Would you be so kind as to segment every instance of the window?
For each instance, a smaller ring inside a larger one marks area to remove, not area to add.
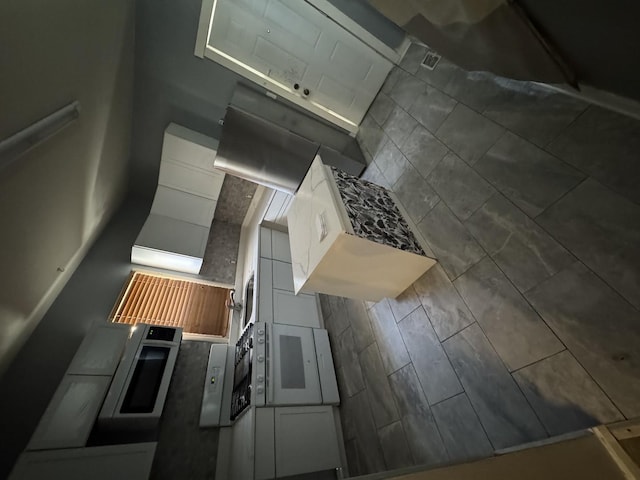
[[[129,324],[133,325],[139,322],[164,326],[182,327],[185,333],[226,336],[229,328],[229,309],[225,306],[231,290],[207,284],[138,272],[133,272],[123,291],[122,295],[111,316],[113,322]]]

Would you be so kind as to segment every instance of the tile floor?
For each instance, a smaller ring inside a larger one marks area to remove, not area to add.
[[[443,59],[433,72],[419,66],[424,49],[414,44],[402,63],[390,75],[363,122],[358,138],[370,163],[363,177],[394,190],[440,262],[398,298],[373,304],[322,295],[322,306],[333,347],[342,401],[341,410],[348,459],[352,476],[417,464],[435,464],[491,455],[496,450],[590,426],[640,416],[640,171],[640,122],[533,85],[464,71]]]

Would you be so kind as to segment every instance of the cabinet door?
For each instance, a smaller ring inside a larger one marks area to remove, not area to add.
[[[9,480],[30,480],[53,479],[78,480],[108,480],[115,479],[146,480],[149,476],[156,447],[155,443],[137,443],[118,445],[101,446],[86,448],[53,450],[23,453],[17,463],[11,475]]]
[[[291,253],[289,240],[289,236],[285,233],[273,229],[272,234],[272,259],[284,262],[291,263]]]
[[[316,328],[321,328],[316,296],[308,294],[300,294],[296,295],[292,292],[283,290],[273,289],[273,321],[276,323]]]
[[[284,290],[294,292],[293,276],[292,269],[292,264],[283,262],[273,260],[273,288],[280,290]]]
[[[185,164],[167,160],[161,162],[158,184],[197,195],[209,198],[213,200],[217,200],[219,196],[224,178],[224,173],[217,171],[208,172]]]
[[[341,466],[338,448],[338,439],[332,407],[322,406],[314,407],[307,406],[303,407],[284,407],[275,409],[276,478],[339,468]]]
[[[77,375],[113,375],[121,358],[126,342],[130,332],[130,326],[121,324],[107,323],[105,325],[97,326],[92,329],[85,337],[74,357],[66,373]]]
[[[108,389],[111,380],[111,376],[81,375],[65,375],[39,423],[26,449],[33,450],[81,447],[85,445]]]
[[[151,209],[151,213],[173,218],[205,227],[210,228],[217,202],[209,198],[204,197],[161,185],[158,185]]]
[[[256,292],[258,296],[258,306],[257,319],[261,322],[272,322],[274,313],[273,308],[273,296],[272,292],[273,286],[272,261],[264,258],[259,258],[259,271],[258,284]]]
[[[260,236],[259,249],[259,256],[263,258],[272,259],[272,230],[264,227],[260,227],[259,238]]]

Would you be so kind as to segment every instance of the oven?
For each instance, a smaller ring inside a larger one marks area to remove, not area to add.
[[[252,405],[257,407],[270,406],[338,405],[339,398],[327,332],[323,329],[261,322],[256,322],[245,329],[236,346],[236,352],[231,413],[231,420],[238,418],[246,408]]]
[[[116,371],[99,416],[99,422],[102,426],[132,429],[147,429],[156,427],[161,416],[182,338],[182,328],[164,327],[139,323],[134,327],[119,365]]]

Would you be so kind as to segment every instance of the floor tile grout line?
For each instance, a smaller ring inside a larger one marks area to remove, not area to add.
[[[377,434],[377,430],[375,420],[371,406],[371,403],[365,388],[361,391],[364,392],[367,399],[368,409],[368,414],[369,420],[371,424],[376,432],[374,439],[378,446],[380,450],[380,453],[383,453],[383,451],[381,443],[378,435]],[[383,456],[383,462],[386,468],[386,463]]]
[[[500,356],[495,347],[477,319],[475,315],[468,305],[465,299],[459,292],[454,282],[452,282],[454,287],[458,293],[463,302],[464,302],[475,321],[460,331],[461,332],[475,323],[480,329],[490,346],[493,351],[510,377],[513,383],[517,385],[519,390],[521,394],[525,399],[530,408],[533,412],[541,426],[543,427],[544,431],[548,433],[546,428],[539,417],[537,413],[526,397],[517,383],[511,374],[508,367],[502,357]],[[473,403],[470,398],[469,400],[473,408]],[[551,330],[554,335],[556,334]]]
[[[419,305],[414,311],[419,310],[417,309],[422,308],[424,314],[430,326],[434,333],[435,339],[438,343],[440,348],[446,357],[449,364],[457,378],[459,384],[464,392],[464,389],[460,380],[449,358],[446,353],[442,344],[439,340],[437,333],[436,333],[430,318],[422,305]],[[431,404],[429,400],[429,397],[425,391],[419,376],[417,376],[417,369],[404,339],[404,336],[400,330],[400,335],[405,345],[405,348],[411,361],[409,362],[412,364],[422,391],[427,401],[427,405],[430,407]]]
[[[586,107],[581,111],[565,126],[560,129],[550,140],[545,143],[545,145],[540,147],[541,149],[550,153],[547,149],[549,146],[571,128],[571,126],[575,124],[578,120],[581,117],[591,108],[592,104],[588,102],[584,102],[586,103]],[[558,92],[560,94],[568,97],[569,95]]]
[[[498,137],[482,154],[473,164],[466,162],[473,170],[477,173],[482,176],[475,167],[481,161],[508,133],[512,133],[511,131],[502,125],[496,124],[504,130]],[[483,116],[483,118],[488,118]]]
[[[620,407],[618,405],[609,395],[601,384],[596,379],[588,369],[582,363],[571,349],[566,344],[562,339],[557,331],[547,321],[542,313],[535,306],[523,292],[522,295],[530,306],[565,347],[566,350],[575,358],[578,363],[611,402],[618,411],[626,418]],[[592,273],[602,281],[625,301],[627,300],[622,296],[602,279],[585,264],[579,259],[578,259],[570,265],[554,273],[553,275],[542,281],[527,291],[529,293],[541,284],[547,282],[552,278],[570,268],[577,263],[582,264],[588,271]],[[528,365],[523,368],[525,368],[532,365]],[[629,305],[633,306],[627,301]],[[561,353],[560,351],[555,354]]]
[[[417,80],[421,82],[427,87],[434,89],[441,94],[457,103],[446,116],[436,130],[436,131],[444,124],[459,102],[456,98],[446,93],[439,88],[430,84],[424,80],[409,72],[403,69],[404,72],[413,77]],[[406,113],[412,117],[417,123],[425,128],[430,133],[435,136],[435,132],[433,132],[412,115],[410,112],[399,104],[389,95],[389,96],[394,102],[398,106]],[[426,89],[419,94],[425,93]],[[393,87],[397,86],[397,81],[395,86]]]
[[[611,397],[600,383],[596,379],[591,373],[583,364],[579,359],[571,350],[572,349],[567,348],[567,350],[571,355],[572,357],[585,372],[612,405],[621,415],[623,418],[627,419],[627,416],[623,413],[622,409],[618,405]]]
[[[472,217],[483,207],[496,196],[499,196],[511,206],[525,216],[525,219],[531,222],[540,229],[561,247],[574,259],[573,264],[578,258],[571,250],[566,247],[552,235],[537,223],[535,219],[530,217],[508,198],[504,193],[498,191],[491,197],[479,208],[474,213],[468,220]],[[482,246],[473,231],[468,228],[465,221],[463,224],[471,235],[485,251],[489,257],[493,260],[496,265],[505,276],[521,295],[523,296],[538,285],[546,281],[560,271],[564,270],[567,266],[554,273],[523,291],[517,286],[506,272],[500,266],[495,258],[495,254],[488,251]],[[457,280],[462,274],[454,279]]]
[[[549,439],[552,435],[550,431],[546,425],[542,420],[539,414],[532,404],[530,400],[523,390],[519,383],[516,380],[510,372],[509,374],[512,381],[516,386],[518,390],[535,416],[541,426],[546,435]]]
[[[455,367],[446,349],[443,344],[445,342],[441,342],[442,348],[457,377],[459,382],[463,389],[463,393],[462,391],[461,394],[465,394],[473,410],[475,415],[483,430],[485,435],[493,449],[495,452],[496,447],[487,430],[477,410],[467,392],[458,372]],[[475,321],[472,322],[463,328],[453,335],[449,336],[447,340],[469,328],[475,323],[480,327],[472,313],[470,312]]]
[[[418,384],[423,395],[427,403],[427,407],[429,406],[429,402],[428,397],[420,380],[417,374],[417,370],[413,361],[413,359],[406,344],[404,337],[400,328],[396,323],[398,330],[399,335],[404,347],[408,357],[410,361],[406,364],[398,369],[394,372],[392,374],[405,367],[410,364],[413,370],[416,375],[416,379],[418,380]],[[426,317],[430,322],[428,315],[426,315],[426,311],[424,311]],[[389,304],[389,307],[393,316],[393,313]],[[420,305],[420,307],[425,308]],[[416,308],[414,311],[418,309]]]
[[[465,163],[474,170],[474,172],[478,173],[474,166],[482,160],[487,154],[505,135],[510,130],[496,123],[495,125],[503,130],[497,138],[497,139],[490,144],[488,148],[484,149],[481,155],[472,163],[464,159],[461,155],[454,151]],[[436,135],[436,138],[446,146],[453,151],[445,141]],[[492,121],[488,118],[483,116],[483,119],[490,121]]]
[[[384,364],[382,361],[382,356],[379,345],[378,344],[376,340],[374,343],[376,347],[376,350],[381,361],[382,366],[384,372]],[[391,399],[398,415],[399,418],[400,416],[400,411],[394,396],[393,392],[391,396],[392,397]],[[387,375],[385,371],[383,377],[383,378],[389,387],[390,391],[392,392],[390,383],[389,382],[389,375]]]
[[[455,335],[469,326],[468,325],[455,332],[443,339],[440,339],[440,337],[434,326],[433,322],[427,311],[427,310],[422,302],[422,296],[418,294],[418,297],[421,305],[420,305],[423,309],[425,314],[431,325],[436,335],[438,341],[442,346],[442,343]],[[453,284],[454,283],[449,280],[449,282]],[[443,273],[446,275],[443,268]],[[474,322],[476,317],[473,317]],[[447,279],[448,280],[448,276]]]
[[[486,252],[486,251],[483,246],[478,243],[476,239],[472,236],[474,240],[483,251],[485,254],[480,258],[472,264],[466,267],[466,269],[460,273],[454,278],[453,279],[449,277],[445,269],[445,271],[446,272],[450,282],[453,283],[466,273],[472,268],[479,263],[485,258],[490,255]]]
[[[495,267],[501,272],[504,277],[514,290],[519,296],[532,310],[536,315],[547,327],[554,336],[560,343],[566,349],[567,348],[565,344],[551,328],[544,319],[542,315],[534,308],[528,300],[523,292],[521,292],[515,284],[498,263],[492,256],[488,254],[488,258],[492,261]],[[454,282],[454,286],[457,291],[457,287]],[[460,292],[461,298],[465,299]],[[468,306],[469,310],[471,311],[470,307]],[[538,283],[539,285],[542,281]]]
[[[563,165],[572,169],[587,176],[589,175],[589,173],[574,165],[565,160],[554,153],[549,151],[544,147],[539,146],[519,133],[514,131],[507,127],[498,124],[505,129],[505,134],[509,133],[514,136],[534,147],[544,153],[552,157]],[[582,112],[577,116],[581,116],[583,112]],[[488,151],[484,154],[488,153]]]
[[[563,344],[567,350],[595,383],[614,406],[625,418],[627,418],[618,405],[610,396],[605,389],[600,383],[592,374],[587,367],[582,364],[578,357],[565,343],[560,337],[559,333],[548,323],[541,312],[531,303],[527,297],[523,294],[524,298],[548,327]],[[570,268],[577,263],[579,263],[584,266],[587,270],[597,276],[588,266],[578,259],[570,265],[555,273],[550,277],[544,280],[544,283],[560,273]],[[615,293],[619,295],[622,300],[626,300],[620,294],[607,284]],[[527,292],[531,292],[534,287]],[[541,281],[536,287],[542,283]]]
[[[564,352],[568,352],[571,353],[568,347],[563,343],[563,349],[554,353],[545,356],[529,363],[525,365],[519,367],[509,372],[512,376],[520,371],[538,364]],[[557,335],[553,332],[556,337]]]
[[[593,178],[588,175],[581,180],[559,197],[546,207],[538,214],[532,217],[528,215],[528,217],[532,220],[539,226],[544,229],[538,222],[537,219],[546,213],[550,209],[556,205],[566,197],[577,189],[586,182]]]
[[[432,408],[437,406],[447,401],[459,396],[464,395],[466,394],[466,390],[463,389],[462,391],[437,401],[432,404],[429,404],[429,407]],[[455,374],[455,370],[454,368],[454,372]]]
[[[413,462],[413,465],[417,465],[418,461],[414,453],[409,444],[408,436],[407,435],[402,416],[399,421],[407,446],[408,449]]]
[[[417,374],[417,371],[413,362],[410,362],[414,374],[417,380],[426,401],[426,405],[425,406],[429,413],[433,419],[439,438],[440,442],[444,449],[447,453],[447,457],[450,457],[441,431],[434,414],[430,407],[428,398]]]
[[[582,170],[567,162],[553,154],[544,150],[519,134],[512,131],[509,128],[499,125],[505,130],[502,134],[485,152],[477,161],[472,164],[469,163],[460,157],[470,168],[484,180],[488,183],[498,192],[505,196],[507,195],[492,181],[480,172],[477,168],[478,164],[484,159],[491,149],[507,135],[511,134],[517,137],[521,140],[533,146],[568,167],[585,176],[578,184],[590,177],[589,173]],[[538,214],[533,217],[516,205],[517,208],[530,218],[533,220],[569,192],[564,192],[559,198],[555,200]],[[575,186],[569,189],[569,191],[575,188]],[[438,140],[443,141],[438,138]]]
[[[500,355],[487,334],[471,309],[467,304],[463,296],[459,292],[454,282],[453,283],[460,297],[467,307],[475,321],[465,328],[465,329],[476,323],[480,329],[496,356],[511,379],[517,386],[521,394],[525,399],[527,403],[548,436],[550,435],[546,427],[522,390],[511,373],[503,358]],[[555,337],[556,335],[554,331],[547,326]],[[563,342],[560,343],[567,349]],[[458,333],[462,332],[464,329],[458,332]],[[473,402],[469,399],[472,404],[473,407]]]
[[[405,349],[407,352],[407,357],[409,358],[409,362],[399,367],[387,375],[385,371],[386,378],[388,377],[412,362],[410,355],[408,354],[408,350],[405,343],[401,333],[397,324],[399,322],[395,322],[395,318],[392,311],[391,307],[387,298],[386,297],[381,301],[386,301],[394,321],[394,323],[398,329],[398,333]],[[367,309],[365,304],[365,311],[367,315],[370,325],[372,322],[371,317],[369,313],[371,309]],[[377,335],[372,325],[372,327],[374,338],[376,339],[375,342],[377,342]]]
[[[567,251],[578,261],[584,265],[587,269],[610,288],[623,300],[637,311],[640,312],[640,308],[636,306],[621,293],[616,287],[612,285],[596,271],[592,268],[581,258],[575,253],[559,239],[538,222],[539,217],[546,212],[546,210],[533,219],[532,219],[536,225]],[[613,193],[619,195],[608,187],[601,183],[591,177],[587,177],[571,190],[574,191],[589,180],[595,181]],[[526,292],[530,291],[541,283],[549,279],[545,279],[527,290]],[[570,267],[565,267],[561,271],[566,269]],[[557,203],[562,199],[559,199]]]
[[[397,325],[398,325],[404,320],[407,318],[422,306],[421,304],[420,304],[415,307],[407,314],[402,317],[403,318],[397,319],[397,318],[395,314],[394,315],[393,310],[391,307],[392,315],[393,315]],[[409,286],[411,287],[414,285],[413,284]]]

